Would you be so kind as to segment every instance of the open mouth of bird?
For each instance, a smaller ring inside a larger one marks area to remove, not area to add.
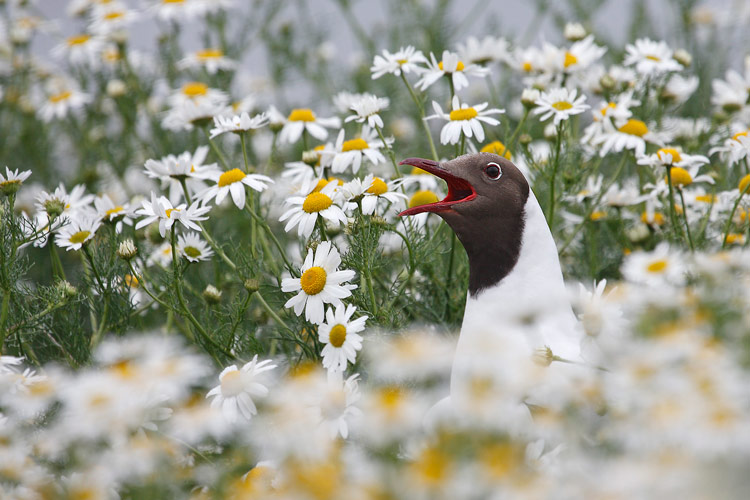
[[[441,167],[439,162],[427,159],[417,158],[408,158],[398,163],[401,165],[408,165],[417,167],[445,180],[448,186],[448,194],[444,199],[437,202],[412,207],[400,213],[399,216],[408,216],[426,212],[438,212],[451,210],[453,205],[466,202],[475,199],[477,194],[472,185],[466,180],[456,176],[447,170]]]

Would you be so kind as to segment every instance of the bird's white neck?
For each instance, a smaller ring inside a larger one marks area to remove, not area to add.
[[[486,288],[474,295],[468,295],[461,332],[457,347],[452,378],[460,371],[461,364],[471,364],[475,352],[494,344],[493,340],[502,335],[517,335],[520,330],[512,326],[524,323],[523,333],[530,351],[548,346],[556,355],[575,360],[579,357],[578,339],[575,334],[576,322],[568,300],[556,246],[543,213],[534,194],[530,191],[525,207],[525,222],[519,258],[510,273],[495,285]]]

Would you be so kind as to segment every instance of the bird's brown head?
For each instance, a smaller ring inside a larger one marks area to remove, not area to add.
[[[510,272],[517,261],[520,252],[525,219],[524,211],[530,190],[527,180],[518,168],[507,159],[491,153],[478,153],[461,156],[445,163],[419,158],[407,158],[399,164],[418,167],[445,180],[448,186],[448,194],[442,201],[414,207],[401,212],[401,217],[427,212],[434,212],[445,220],[455,232],[466,250],[470,260],[470,278],[469,289],[473,296],[484,288],[494,285]]]

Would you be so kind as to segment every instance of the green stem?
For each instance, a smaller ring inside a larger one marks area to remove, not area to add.
[[[434,143],[432,137],[431,132],[425,118],[424,108],[422,103],[416,94],[402,71],[400,75],[402,80],[405,84],[413,100],[419,111],[421,122],[426,134],[434,161],[439,161],[439,157]]]
[[[694,252],[695,250],[690,230],[690,228],[687,216],[687,211],[683,193],[682,189],[678,187],[678,192],[681,202],[683,212],[683,216],[685,221],[685,225],[687,237],[691,251]]]
[[[232,170],[228,163],[226,159],[216,145],[214,141],[210,138],[210,134],[207,126],[202,128],[211,148],[218,158],[225,170]]]
[[[271,238],[274,244],[282,258],[285,264],[285,265],[293,276],[299,276],[295,269],[291,264],[286,255],[284,248],[265,220],[248,207],[246,208],[252,217],[257,220],[266,231]]]
[[[11,295],[9,290],[4,290],[2,305],[2,309],[0,311],[0,354],[2,353],[3,347],[4,342],[6,333],[5,324],[7,320],[9,308],[10,296]]]
[[[724,236],[722,242],[722,250],[726,247],[728,235],[731,228],[731,223],[737,208],[742,198],[750,189],[750,184],[749,182],[741,192],[739,196],[735,202],[725,225]]]
[[[669,190],[669,205],[670,221],[674,232],[682,234],[682,232],[676,218],[675,207],[674,193],[674,189],[672,184],[671,171],[671,164],[667,168],[667,179]]]
[[[402,176],[395,158],[395,153],[387,142],[385,137],[380,127],[376,125],[375,128],[386,150],[393,165],[397,178],[401,178]]]
[[[193,325],[201,336],[210,344],[220,352],[231,359],[236,359],[236,356],[227,351],[212,338],[210,336],[192,313],[183,295],[180,284],[180,275],[178,265],[178,261],[176,257],[176,232],[172,229],[171,234],[172,259],[174,287],[178,300],[182,310],[182,315],[188,319]]]
[[[511,154],[515,154],[515,148],[517,137],[522,129],[529,114],[529,109],[524,106],[524,112],[521,119],[508,142],[506,146],[506,151],[510,152]]]
[[[556,178],[559,166],[560,153],[562,141],[562,135],[564,123],[561,121],[557,128],[557,136],[554,161],[552,175],[550,179],[549,215],[548,220],[548,224],[551,231],[553,227],[555,205],[555,194]]]

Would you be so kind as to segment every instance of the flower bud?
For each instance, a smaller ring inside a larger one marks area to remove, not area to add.
[[[113,79],[107,82],[106,91],[107,95],[114,98],[123,96],[127,91],[127,87],[125,83],[121,80],[117,79]]]
[[[44,208],[50,219],[53,219],[59,216],[63,213],[65,207],[63,201],[54,198],[48,200],[44,202]]]
[[[207,304],[212,305],[220,303],[222,294],[222,292],[212,285],[207,285],[205,289],[202,294],[203,299],[205,300]]]
[[[137,253],[137,249],[132,239],[126,239],[120,243],[116,253],[119,258],[128,261],[135,257]]]
[[[599,83],[603,90],[612,90],[617,86],[617,82],[610,74],[605,74],[600,78]]]
[[[533,139],[531,135],[524,133],[518,137],[519,144],[523,145],[527,145],[531,143]]]
[[[64,300],[74,297],[78,292],[77,288],[65,280],[61,280],[56,283],[56,290],[60,297]]]
[[[523,90],[521,97],[521,101],[524,107],[531,109],[537,106],[536,102],[540,97],[541,95],[539,90],[531,88],[527,88]]]
[[[258,280],[253,278],[249,278],[244,281],[243,285],[246,291],[251,294],[259,290],[260,285]]]
[[[315,166],[319,161],[319,155],[317,151],[311,150],[303,151],[302,156],[302,161],[308,165]]]
[[[684,49],[679,49],[674,52],[673,58],[684,67],[689,67],[692,63],[692,55]]]
[[[586,37],[587,33],[585,29],[582,24],[578,23],[567,23],[564,28],[564,37],[568,40],[573,42],[581,40]]]

